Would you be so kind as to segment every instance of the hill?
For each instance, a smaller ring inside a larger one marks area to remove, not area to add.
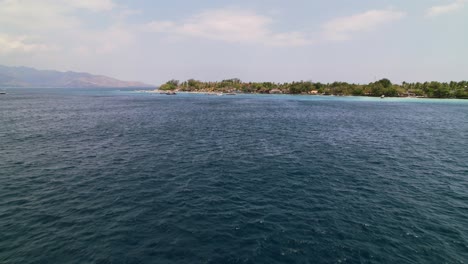
[[[120,88],[143,87],[151,87],[153,86],[139,82],[135,82],[123,81],[110,77],[99,75],[94,75],[89,73],[75,72],[70,71],[64,72],[49,70],[39,70],[27,67],[15,67],[1,66],[0,64],[0,88],[19,88],[23,87],[40,88],[50,87],[51,88],[104,88],[109,87]]]

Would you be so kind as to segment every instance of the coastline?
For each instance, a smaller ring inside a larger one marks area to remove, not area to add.
[[[185,91],[190,92],[200,92],[209,94],[213,93],[242,93],[276,94],[309,95],[340,96],[360,96],[379,97],[383,98],[388,97],[442,98],[457,98],[468,99],[468,81],[452,82],[451,83],[434,81],[421,83],[420,82],[412,83],[403,82],[400,84],[396,84],[385,78],[377,81],[366,84],[361,84],[342,82],[325,83],[308,81],[297,81],[281,83],[267,82],[244,82],[236,78],[219,81],[211,82],[207,82],[191,79],[186,81],[172,80],[168,81],[157,88],[159,90],[177,92]]]
[[[314,94],[302,93],[298,94],[286,93],[260,93],[256,92],[248,93],[241,92],[231,93],[216,92],[208,91],[205,92],[201,91],[183,91],[161,90],[157,89],[155,90],[135,90],[134,92],[140,93],[159,94],[164,95],[169,93],[174,94],[182,94],[205,95],[215,96],[236,95],[251,95],[274,96],[298,96],[311,97],[348,98],[368,98],[384,100],[389,99],[412,99],[435,100],[467,100],[468,98],[444,98],[421,96],[386,96],[383,98],[379,96],[363,95],[345,95],[323,94]]]

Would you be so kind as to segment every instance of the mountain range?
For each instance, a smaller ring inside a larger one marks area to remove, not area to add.
[[[75,72],[69,71],[65,72],[50,70],[39,70],[28,67],[10,67],[0,65],[0,88],[81,88],[112,88],[153,87],[153,85],[149,85],[144,83],[138,82],[123,81],[110,77],[99,75],[94,75],[89,73]]]

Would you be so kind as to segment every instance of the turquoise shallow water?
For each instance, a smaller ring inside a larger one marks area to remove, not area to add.
[[[254,95],[216,96],[182,94],[171,96],[111,90],[18,89],[0,98],[0,263],[468,263],[468,100],[383,99],[350,97],[271,96]]]

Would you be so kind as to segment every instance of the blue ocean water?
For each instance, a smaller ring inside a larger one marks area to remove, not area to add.
[[[238,95],[234,96],[180,95],[171,96],[113,90],[17,89],[0,98],[0,263],[468,263],[468,101],[456,100],[391,99],[344,97]]]

